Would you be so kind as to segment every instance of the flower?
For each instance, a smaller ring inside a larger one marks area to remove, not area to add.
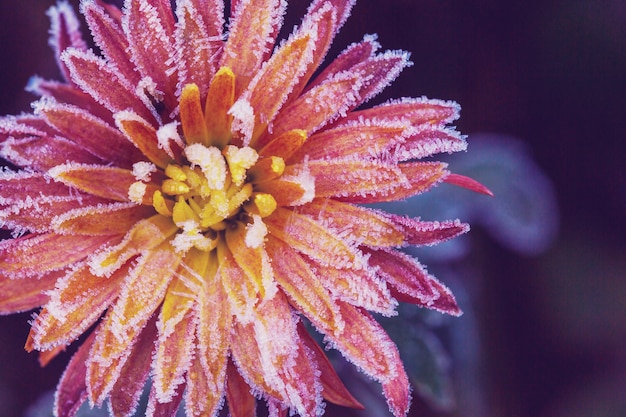
[[[449,173],[445,163],[415,161],[437,153],[465,150],[466,140],[447,124],[459,116],[456,103],[421,98],[391,101],[373,108],[357,110],[409,65],[408,54],[400,51],[377,52],[379,46],[372,35],[352,45],[313,78],[354,0],[314,0],[298,29],[275,47],[286,0],[232,0],[228,33],[224,31],[224,3],[219,0],[177,0],[174,10],[168,0],[126,0],[122,10],[97,0],[83,0],[80,8],[101,56],[86,47],[73,9],[63,0],[48,11],[52,21],[51,40],[65,83],[33,78],[28,89],[40,95],[32,113],[0,120],[1,155],[20,169],[0,173],[0,217],[14,237],[0,243],[0,311],[4,314],[42,307],[34,319],[25,349],[40,351],[43,365],[87,332],[58,384],[55,415],[71,417],[85,400],[100,407],[107,399],[112,416],[132,415],[146,380],[152,378],[148,415],[165,415],[185,400],[186,416],[216,416],[226,399],[231,416],[253,416],[256,399],[264,399],[272,413],[296,412],[303,416],[321,415],[324,399],[344,406],[361,407],[337,377],[324,353],[308,331],[311,326],[366,374],[379,381],[394,415],[406,415],[411,389],[396,347],[369,312],[393,316],[398,299],[454,315],[461,313],[451,293],[415,260],[397,249],[406,245],[431,245],[468,231],[468,226],[458,221],[430,222],[390,214],[357,204],[400,200],[425,191],[442,181],[489,193],[472,179]]]

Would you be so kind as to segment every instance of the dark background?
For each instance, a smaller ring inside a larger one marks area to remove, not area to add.
[[[476,230],[476,241],[470,254],[481,277],[481,290],[475,302],[479,325],[485,376],[483,401],[488,416],[532,417],[551,416],[626,416],[626,342],[626,258],[626,173],[624,169],[626,118],[626,3],[622,0],[546,0],[540,1],[462,0],[361,0],[334,44],[332,57],[367,33],[377,33],[384,49],[410,50],[413,63],[376,101],[403,96],[425,96],[458,101],[463,109],[457,128],[468,136],[471,154],[472,133],[489,132],[511,135],[525,141],[536,163],[553,182],[560,211],[560,233],[551,248],[536,256],[522,256],[499,245]],[[44,12],[53,2],[46,0],[3,0],[0,4],[0,115],[28,111],[33,97],[22,90],[33,73],[49,78],[59,77],[47,43],[48,21]],[[45,391],[54,388],[68,358],[57,359],[44,370],[22,348],[28,332],[28,314],[0,318],[0,415],[21,416],[23,409]],[[435,412],[416,397],[412,413],[423,416],[464,416],[463,404],[454,412]],[[291,28],[303,14],[308,1],[291,1],[286,27]]]

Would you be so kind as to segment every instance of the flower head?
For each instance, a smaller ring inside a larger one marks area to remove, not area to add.
[[[98,0],[82,0],[81,10],[100,55],[87,48],[72,8],[63,0],[50,9],[52,42],[65,82],[33,78],[28,88],[41,96],[32,113],[0,120],[1,155],[20,169],[0,173],[0,219],[15,235],[0,244],[0,313],[9,313],[43,307],[34,318],[26,349],[40,351],[43,364],[85,333],[89,333],[67,367],[57,390],[55,414],[71,417],[85,400],[96,406],[108,400],[111,415],[132,415],[147,377],[153,380],[147,413],[158,416],[177,408],[184,397],[187,416],[215,416],[226,400],[231,416],[253,416],[256,398],[263,399],[274,412],[315,416],[323,411],[323,399],[345,406],[360,407],[340,381],[321,348],[310,335],[308,323],[363,372],[380,382],[393,414],[403,416],[409,407],[409,383],[395,346],[369,312],[393,316],[398,299],[454,315],[461,313],[450,291],[413,259],[397,250],[404,245],[431,245],[468,231],[468,226],[457,221],[427,222],[357,205],[398,200],[420,193],[444,181],[487,193],[473,180],[449,173],[445,163],[416,161],[437,153],[465,150],[465,140],[447,124],[459,116],[456,103],[421,98],[391,101],[370,109],[357,110],[409,65],[407,52],[380,52],[374,36],[350,46],[314,78],[335,34],[348,16],[354,0],[314,0],[302,22],[286,40],[276,43],[286,0],[231,0],[229,31],[225,32],[223,0],[177,0],[174,9],[168,0],[126,0],[122,10]]]

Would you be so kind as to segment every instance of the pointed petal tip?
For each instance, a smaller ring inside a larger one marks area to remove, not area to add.
[[[450,173],[447,177],[442,180],[447,183],[465,188],[472,191],[492,197],[495,197],[492,191],[484,185],[477,181],[469,177],[463,175]]]

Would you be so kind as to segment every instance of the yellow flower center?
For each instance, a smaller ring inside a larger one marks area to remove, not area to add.
[[[180,104],[181,125],[186,145],[182,154],[185,160],[183,164],[170,164],[164,170],[165,177],[159,189],[152,194],[153,207],[160,215],[170,217],[179,230],[172,243],[177,251],[185,252],[193,247],[205,251],[211,251],[217,247],[222,231],[235,222],[241,222],[249,226],[252,241],[263,241],[265,227],[259,219],[271,215],[278,206],[273,195],[255,190],[255,185],[282,176],[286,164],[280,156],[260,157],[256,150],[247,146],[240,147],[229,144],[230,138],[223,133],[229,130],[231,121],[227,113],[233,100],[224,100],[222,96],[231,84],[234,88],[234,77],[228,68],[219,71],[208,93],[206,108],[202,109],[198,87],[192,83],[183,88]]]

